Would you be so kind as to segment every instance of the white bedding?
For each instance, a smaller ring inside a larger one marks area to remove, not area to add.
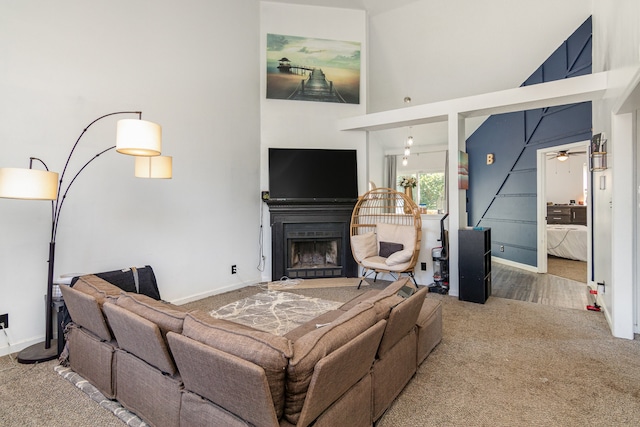
[[[547,250],[548,254],[559,257],[583,261],[587,261],[587,227],[583,225],[568,224],[566,225],[554,224],[552,225],[547,225]]]

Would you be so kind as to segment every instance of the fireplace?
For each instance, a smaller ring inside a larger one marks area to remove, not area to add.
[[[344,262],[342,255],[343,247],[343,236],[342,223],[293,223],[284,225],[285,233],[285,252],[284,256],[285,266],[285,276],[292,278],[335,277],[340,277],[344,275],[342,263]]]
[[[272,280],[279,280],[284,277],[293,278],[357,277],[357,266],[351,253],[349,238],[349,229],[351,213],[356,202],[316,203],[300,203],[276,201],[269,201],[272,236]]]

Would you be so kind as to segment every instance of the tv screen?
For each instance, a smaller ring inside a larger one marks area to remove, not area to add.
[[[358,196],[357,179],[357,163],[356,150],[326,149],[307,149],[269,148],[269,187],[270,199],[274,200],[325,201],[343,201],[356,200]]]

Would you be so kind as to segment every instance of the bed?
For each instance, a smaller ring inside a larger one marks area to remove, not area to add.
[[[547,253],[554,256],[582,261],[587,261],[587,228],[585,225],[571,224],[547,224]]]

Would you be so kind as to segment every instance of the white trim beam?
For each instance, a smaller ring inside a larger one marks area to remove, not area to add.
[[[602,98],[607,89],[607,72],[602,72],[582,76],[473,96],[466,97],[375,113],[338,120],[338,130],[347,130],[372,131],[447,121],[450,114],[458,114],[464,117],[473,117],[504,113],[590,101]]]

